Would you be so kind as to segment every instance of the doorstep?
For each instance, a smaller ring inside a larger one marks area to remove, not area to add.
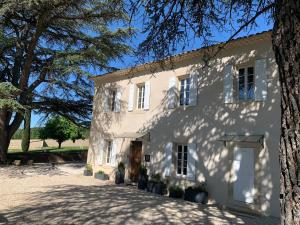
[[[125,185],[128,186],[137,186],[137,182],[133,182],[129,180],[127,180],[126,182],[125,180]]]

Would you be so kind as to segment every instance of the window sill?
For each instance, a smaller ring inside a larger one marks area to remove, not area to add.
[[[254,99],[248,99],[244,100],[240,99],[238,100],[236,101],[238,102],[242,102],[240,103],[246,102],[244,103],[253,102],[257,101]]]
[[[136,110],[132,110],[131,112],[139,114],[145,113],[146,112],[150,110],[148,109],[134,109]]]
[[[179,105],[175,108],[185,110],[192,109],[196,108],[197,105]]]
[[[121,112],[119,111],[108,111],[106,112],[102,111],[106,114],[119,113]]]
[[[187,175],[183,175],[179,174],[176,173],[176,178],[185,179],[187,179]]]
[[[190,105],[178,105],[179,108],[186,108],[192,106]]]
[[[244,104],[259,103],[263,103],[266,101],[264,100],[236,100],[236,101],[225,103],[223,104],[228,105],[235,105],[242,104],[240,105]]]
[[[107,167],[111,167],[109,168],[114,167],[116,167],[110,163],[106,163],[104,165]]]

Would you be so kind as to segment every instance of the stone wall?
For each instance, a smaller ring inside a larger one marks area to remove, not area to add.
[[[74,144],[72,140],[68,140],[62,143],[62,147],[75,147],[84,148],[88,148],[89,144],[89,140],[87,139],[85,140],[76,140]],[[41,149],[43,146],[43,140],[39,139],[31,139],[30,144],[30,149]],[[11,140],[9,147],[9,149],[21,149],[21,140],[17,139],[15,140]],[[45,142],[48,147],[58,147],[58,143],[54,140],[52,139],[49,139],[45,140]]]

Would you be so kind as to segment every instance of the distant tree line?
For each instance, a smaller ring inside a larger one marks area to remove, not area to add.
[[[43,128],[39,127],[33,127],[35,128],[31,128],[30,135],[32,139],[39,139],[39,136],[40,130]],[[13,135],[12,139],[22,139],[23,131],[23,129],[18,129],[14,135]]]
[[[42,127],[34,127],[33,129],[32,127],[30,133],[31,139],[41,139],[40,136],[41,130],[44,128]],[[23,131],[23,129],[18,129],[12,138],[13,139],[22,139]],[[82,132],[83,139],[88,139],[89,137],[89,129],[83,129]]]

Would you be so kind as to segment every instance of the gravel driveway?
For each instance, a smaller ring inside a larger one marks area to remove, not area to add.
[[[251,224],[274,225],[279,224],[278,220],[274,218],[258,217],[243,215],[219,209],[213,206],[202,206],[184,201],[180,200],[176,200],[147,193],[128,186],[116,186],[109,182],[105,182],[82,176],[83,164],[69,164],[56,167],[45,164],[42,164],[29,167],[0,167],[0,224],[8,224],[15,225],[24,224],[32,225],[39,224],[43,225],[50,224],[139,224],[197,224],[202,225]]]

